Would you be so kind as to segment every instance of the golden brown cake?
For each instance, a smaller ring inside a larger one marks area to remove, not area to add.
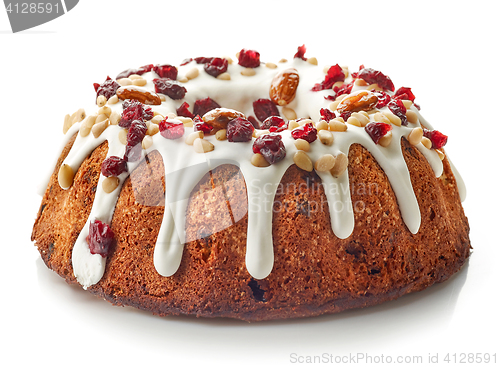
[[[447,137],[424,120],[410,88],[396,88],[386,74],[363,66],[353,73],[337,64],[321,68],[315,58],[306,58],[303,45],[291,60],[264,64],[256,51],[242,49],[236,59],[201,57],[186,60],[180,65],[148,65],[123,72],[95,86],[97,105],[89,115],[82,109],[64,119],[65,146],[48,183],[31,236],[47,266],[69,281],[117,305],[128,305],[160,315],[184,314],[209,317],[229,317],[252,321],[311,316],[381,303],[445,280],[460,269],[470,254],[469,227],[460,202],[465,197],[464,184],[443,150]]]

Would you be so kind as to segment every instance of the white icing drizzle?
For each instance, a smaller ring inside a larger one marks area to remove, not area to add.
[[[234,143],[216,140],[214,135],[204,137],[214,145],[214,150],[204,154],[195,153],[192,146],[186,144],[185,139],[193,131],[193,127],[186,127],[184,136],[175,140],[168,140],[157,134],[153,136],[153,145],[142,152],[143,156],[156,150],[162,157],[165,169],[165,211],[154,252],[154,265],[159,274],[169,277],[176,272],[181,261],[185,239],[185,215],[191,191],[207,172],[225,163],[237,165],[246,182],[248,202],[248,219],[246,261],[247,270],[255,279],[263,279],[271,273],[274,261],[272,230],[273,204],[277,189],[286,170],[293,164],[293,155],[296,150],[291,132],[287,130],[280,133],[287,152],[285,159],[265,169],[251,165],[253,140],[246,143]],[[323,69],[299,59],[294,59],[290,62],[280,63],[275,70],[262,65],[256,69],[256,75],[250,77],[241,75],[242,67],[234,63],[229,66],[230,81],[216,79],[204,72],[203,66],[193,62],[178,68],[180,78],[194,67],[199,69],[199,77],[184,84],[188,92],[184,99],[175,101],[168,98],[160,106],[149,106],[155,111],[165,116],[173,112],[185,101],[193,107],[195,100],[210,97],[224,107],[237,110],[253,116],[252,102],[259,98],[268,98],[270,82],[277,73],[292,66],[299,71],[300,80],[295,99],[286,107],[294,109],[298,117],[308,117],[319,122],[321,108],[327,108],[330,102],[323,97],[332,94],[330,90],[315,92],[309,91],[314,84],[322,81],[324,77]],[[341,152],[347,155],[352,144],[357,143],[365,147],[375,158],[388,177],[400,207],[402,217],[411,233],[418,233],[421,221],[420,212],[401,147],[401,139],[408,136],[412,129],[421,125],[409,122],[408,126],[392,127],[392,142],[386,147],[375,144],[363,128],[349,125],[346,132],[335,132],[333,145],[324,145],[318,140],[312,143],[308,154],[313,163],[325,154],[337,155]],[[105,193],[101,186],[104,176],[100,176],[91,212],[74,246],[72,257],[75,276],[80,283],[85,288],[97,283],[104,273],[106,261],[101,255],[91,255],[86,239],[90,224],[96,218],[110,224],[122,184],[129,173],[120,174],[120,186],[111,193]],[[349,238],[354,228],[354,213],[357,203],[352,204],[348,173],[346,170],[340,177],[334,177],[328,172],[317,172],[321,179],[328,204],[332,229],[336,236],[342,239]],[[108,141],[108,156],[123,156],[126,147],[117,139],[120,127],[111,125],[97,139],[91,134],[85,137],[79,135],[64,162],[76,171],[87,156],[104,141]],[[425,148],[421,143],[415,146],[427,159],[437,178],[443,173],[443,166],[437,152]],[[143,75],[147,82],[145,89],[155,90],[152,81],[157,75],[151,72]],[[463,182],[452,165],[460,192],[465,192]],[[66,141],[78,130],[81,123],[76,123],[68,132]],[[122,113],[122,102],[110,106],[115,112]],[[128,164],[128,172],[132,172],[141,160]],[[412,105],[413,110],[427,127],[432,128]]]

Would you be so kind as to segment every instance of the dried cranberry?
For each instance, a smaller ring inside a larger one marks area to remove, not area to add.
[[[216,77],[221,74],[227,71],[228,67],[228,60],[224,58],[213,58],[212,60],[204,65],[204,70],[210,75],[214,77]]]
[[[292,136],[295,140],[300,139],[306,140],[307,142],[311,143],[315,141],[317,137],[317,131],[316,129],[311,122],[309,122],[304,125],[293,130],[292,131]]]
[[[368,83],[373,84],[375,83],[385,90],[394,91],[395,89],[393,83],[389,77],[385,75],[381,72],[370,68],[366,68],[362,65],[359,72],[352,74],[354,78],[358,78],[362,79]]]
[[[394,99],[389,102],[387,106],[390,110],[390,111],[401,119],[401,123],[404,127],[408,125],[407,117],[406,116],[406,108],[403,103],[402,100],[398,99]]]
[[[335,113],[334,112],[330,110],[325,108],[321,108],[320,110],[320,114],[322,119],[328,122],[332,120],[332,119],[336,117]]]
[[[138,161],[141,157],[142,151],[142,140],[146,134],[147,128],[146,124],[141,120],[134,120],[131,124],[127,134],[127,143],[125,151],[124,159],[130,162]]]
[[[352,115],[353,111],[345,111],[341,113],[340,113],[339,117],[341,117],[344,121],[348,121],[346,120]]]
[[[197,64],[203,64],[208,63],[214,58],[212,57],[198,57],[193,59],[195,60]]]
[[[253,116],[248,116],[247,119],[251,122],[255,129],[259,129],[261,128],[260,126],[260,122]]]
[[[128,69],[120,73],[116,76],[116,79],[128,78],[129,76],[133,74],[142,75],[147,72],[151,71],[153,67],[153,64],[148,64],[137,69],[135,68]]]
[[[345,75],[344,72],[341,67],[337,64],[330,67],[325,77],[324,81],[320,83],[316,83],[312,89],[312,91],[318,91],[322,90],[331,89],[333,85],[337,82],[342,81],[342,83],[345,79]]]
[[[305,45],[301,45],[303,46],[299,46],[298,49],[297,53],[294,56],[294,58],[299,58],[305,61],[307,61],[307,57],[306,59],[305,56],[306,49]]]
[[[114,233],[109,226],[105,223],[97,219],[89,224],[89,233],[86,239],[89,246],[90,252],[92,254],[98,254],[103,257],[107,257],[111,249],[114,245],[116,241]]]
[[[365,127],[365,130],[375,143],[378,144],[381,138],[386,134],[392,129],[392,125],[380,122],[370,122],[372,123],[368,123]]]
[[[344,84],[340,87],[335,86],[334,88],[333,86],[333,91],[335,92],[337,96],[344,94],[349,94],[351,93],[354,82],[354,81],[349,82],[351,83]]]
[[[179,138],[183,136],[185,131],[184,126],[182,122],[178,122],[168,121],[168,118],[163,119],[165,120],[160,121],[159,126],[160,133],[164,138],[173,140]]]
[[[378,109],[385,107],[391,100],[391,96],[385,92],[383,91],[375,90],[370,91],[378,97],[378,104],[377,102],[376,108],[380,108]]]
[[[193,125],[194,131],[201,131],[205,134],[210,134],[213,128],[214,127],[206,123],[201,119],[199,115],[197,115],[193,120]]]
[[[115,156],[110,156],[104,160],[101,166],[101,173],[106,177],[114,176],[116,177],[123,173],[128,171],[127,162],[123,159],[119,157]]]
[[[259,66],[260,66],[260,54],[254,50],[242,49],[239,54],[238,59],[238,64],[244,67],[251,68],[255,68]]]
[[[96,98],[102,95],[108,99],[109,99],[114,95],[116,94],[116,89],[120,88],[120,84],[119,84],[108,76],[106,80],[102,84],[94,83],[94,88],[96,92]]]
[[[125,128],[129,128],[132,121],[137,120],[151,120],[153,116],[153,112],[151,108],[145,105],[138,101],[134,100],[125,100],[123,104],[123,109],[122,116],[119,122],[119,126]]]
[[[176,113],[179,116],[191,118],[195,117],[194,116],[189,110],[189,105],[187,102],[183,102],[179,108],[177,108]]]
[[[271,116],[264,120],[264,121],[261,126],[261,129],[268,129],[272,132],[280,132],[286,130],[288,127],[288,123],[282,118],[278,116]]]
[[[228,122],[227,127],[227,138],[229,142],[247,142],[252,140],[252,136],[254,128],[251,122],[244,118],[238,117]]]
[[[395,93],[393,97],[393,98],[398,99],[400,99],[411,100],[413,103],[415,99],[415,95],[412,93],[411,88],[405,87],[400,87]]]
[[[166,64],[164,65],[157,65],[153,67],[153,71],[161,78],[167,78],[172,80],[176,80],[177,78],[178,71],[176,67],[171,65]]]
[[[176,100],[184,98],[187,91],[185,87],[180,83],[174,80],[166,78],[158,78],[153,80],[153,84],[154,82],[156,92],[164,94],[168,96],[172,99]]]
[[[424,133],[424,136],[431,140],[433,149],[440,149],[446,145],[448,137],[437,130],[433,130],[423,129]]]
[[[286,155],[286,150],[284,144],[283,144],[281,135],[276,133],[271,133],[258,137],[255,141],[252,148],[254,153],[259,153],[263,155],[263,156],[269,164],[273,164],[278,162],[284,159]]]
[[[253,102],[253,106],[254,112],[258,120],[262,121],[261,122],[265,121],[268,117],[273,116],[278,116],[280,115],[278,110],[276,106],[271,100],[267,99],[259,99]]]
[[[198,100],[196,101],[195,102],[193,110],[193,115],[197,115],[202,116],[206,113],[216,108],[220,108],[221,107],[218,103],[211,99],[212,98],[206,97],[208,98]]]

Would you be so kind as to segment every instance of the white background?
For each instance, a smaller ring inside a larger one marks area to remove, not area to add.
[[[8,365],[121,365],[194,365],[269,366],[306,365],[293,357],[331,354],[338,357],[365,352],[374,357],[422,356],[424,363],[438,352],[441,363],[447,353],[495,353],[500,365],[498,301],[499,280],[498,185],[499,104],[498,100],[500,31],[496,1],[451,2],[317,1],[288,2],[284,1],[112,1],[82,0],[71,12],[53,21],[19,34],[11,33],[6,13],[0,8],[0,132],[2,209],[0,222],[1,246],[1,325],[0,361],[11,361]],[[259,50],[263,62],[291,58],[302,43],[308,47],[307,56],[316,56],[321,64],[338,63],[356,69],[361,64],[383,71],[399,86],[411,86],[427,120],[450,137],[446,150],[467,183],[468,195],[463,207],[470,222],[473,254],[463,270],[447,282],[379,306],[309,319],[249,324],[232,320],[207,320],[182,317],[159,318],[130,308],[115,307],[65,282],[43,264],[29,238],[40,201],[35,189],[58,153],[64,115],[90,103],[95,95],[92,84],[128,68],[151,63],[178,63],[186,57],[233,55],[243,47]]]

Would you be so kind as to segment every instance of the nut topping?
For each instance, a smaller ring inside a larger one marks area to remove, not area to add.
[[[272,80],[269,95],[270,93],[270,98],[275,104],[280,106],[284,106],[288,104],[294,100],[296,92],[299,82],[299,76],[297,70],[293,68],[289,68],[278,73]]]
[[[337,111],[341,113],[348,112],[369,111],[376,107],[378,101],[378,97],[373,93],[365,90],[361,90],[361,91],[353,93],[343,98],[340,102],[337,107]]]
[[[224,108],[217,108],[210,111],[203,115],[203,121],[207,124],[213,127],[211,133],[214,133],[222,129],[226,129],[228,122],[237,118],[246,118],[244,114],[238,111],[230,109]]]
[[[140,87],[132,85],[124,86],[117,89],[116,94],[120,100],[124,100],[129,99],[136,100],[144,104],[149,105],[160,105],[161,101],[160,97],[155,93]]]

